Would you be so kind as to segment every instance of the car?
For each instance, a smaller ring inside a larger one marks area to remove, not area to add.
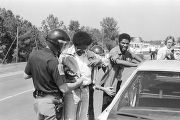
[[[121,88],[118,92],[109,106],[98,116],[97,120],[166,120],[164,119],[171,120],[180,120],[180,61],[178,60],[147,60],[138,66],[130,76],[121,87]]]

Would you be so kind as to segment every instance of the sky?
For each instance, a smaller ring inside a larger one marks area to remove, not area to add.
[[[100,22],[106,17],[113,17],[118,23],[119,33],[127,33],[134,37],[142,37],[142,39],[146,41],[151,40],[163,40],[169,35],[176,37],[174,38],[180,37],[180,0],[0,0],[0,7],[7,10],[11,10],[15,15],[19,15],[30,22],[40,28],[42,20],[46,19],[50,13],[56,16],[60,20],[64,21],[65,25],[69,24],[70,20],[78,20],[81,26],[89,26],[89,27],[101,29]]]

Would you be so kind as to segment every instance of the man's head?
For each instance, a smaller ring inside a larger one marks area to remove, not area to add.
[[[61,53],[63,47],[68,43],[69,43],[70,39],[67,33],[64,31],[60,29],[55,29],[51,31],[50,31],[47,36],[46,39],[47,44],[48,46],[54,53],[55,54],[57,55]]]
[[[85,52],[88,48],[90,44],[91,46],[92,40],[92,39],[90,35],[86,32],[82,31],[79,31],[75,33],[73,37],[73,43],[75,47],[76,51],[76,53],[80,55],[84,53],[85,53]]]
[[[105,54],[105,52],[102,46],[98,45],[94,45],[91,49],[91,51],[92,51],[97,54],[101,56],[104,56]]]
[[[165,44],[169,50],[172,46],[176,45],[175,44],[175,40],[173,36],[168,36],[165,40]]]
[[[129,42],[130,44],[131,39],[130,35],[126,34],[127,33],[122,33],[121,35],[120,33],[118,40],[119,38],[119,45],[121,52],[123,52],[127,51],[127,50],[129,46]]]

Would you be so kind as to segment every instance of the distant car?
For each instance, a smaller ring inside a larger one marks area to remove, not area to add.
[[[122,86],[120,90],[118,92],[109,106],[102,112],[98,118],[98,120],[180,120],[180,61],[176,60],[152,60],[150,61],[146,61],[139,66],[138,67],[127,80]]]

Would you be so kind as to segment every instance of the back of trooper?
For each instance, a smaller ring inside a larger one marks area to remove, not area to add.
[[[49,32],[46,39],[47,41],[47,47],[41,50],[32,52],[29,56],[29,58],[27,64],[25,68],[25,75],[26,75],[25,79],[32,77],[35,90],[33,93],[35,100],[34,108],[37,115],[38,120],[58,120],[61,118],[63,102],[63,94],[61,90],[59,89],[61,85],[63,85],[65,82],[60,75],[58,71],[58,61],[57,57],[60,52],[63,45],[64,44],[70,40],[67,34],[67,33],[62,30],[58,29],[56,29]]]

